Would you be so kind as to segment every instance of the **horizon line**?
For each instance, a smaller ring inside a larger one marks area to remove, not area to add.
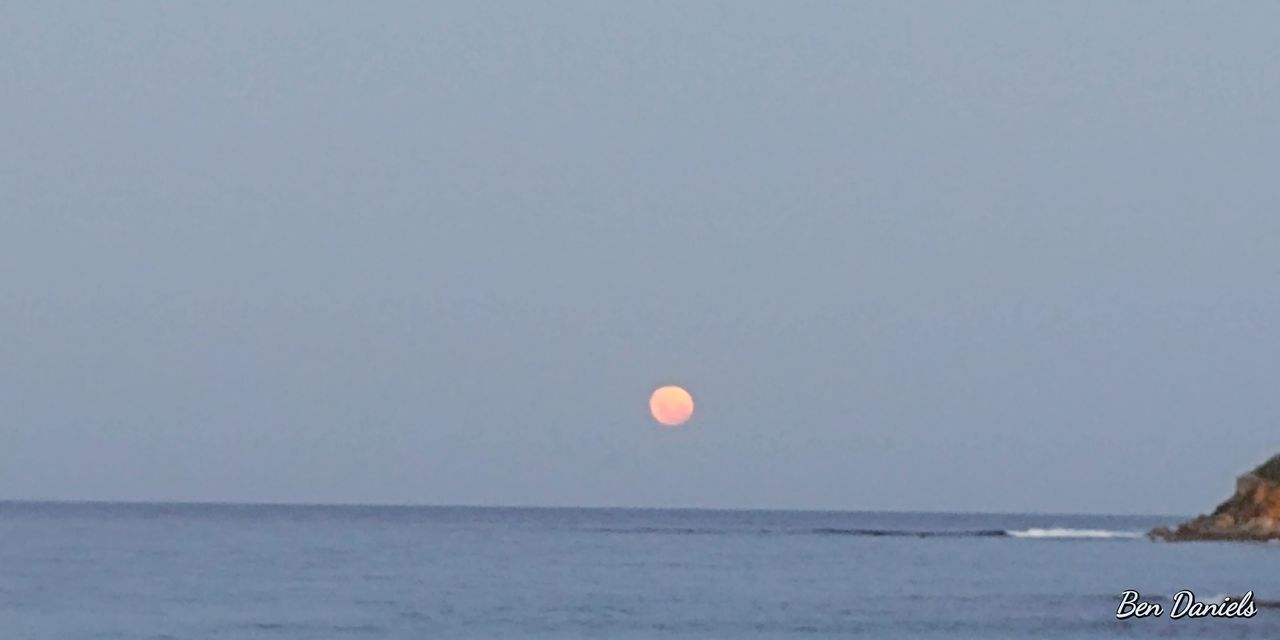
[[[1065,512],[1059,511],[974,511],[911,509],[882,509],[742,507],[664,506],[544,505],[492,504],[443,504],[376,502],[230,501],[216,500],[76,499],[54,498],[0,498],[0,505],[52,505],[73,506],[77,505],[223,507],[368,508],[404,509],[538,510],[667,511],[813,513],[971,515],[996,516],[1007,515],[1116,517],[1159,517],[1182,518],[1187,514],[1138,513]]]

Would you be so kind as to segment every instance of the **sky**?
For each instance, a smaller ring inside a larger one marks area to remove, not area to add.
[[[1234,477],[1280,450],[1280,125],[1280,7],[1272,3],[710,2],[256,3],[3,3],[0,16],[0,499],[128,500],[1068,512],[1189,514],[1206,511],[1232,491]],[[648,414],[649,391],[666,383],[688,387],[698,408],[685,427],[664,430]]]

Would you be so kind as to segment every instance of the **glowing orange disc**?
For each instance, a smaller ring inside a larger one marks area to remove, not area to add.
[[[683,424],[690,419],[694,410],[694,402],[690,393],[680,386],[668,385],[656,389],[652,394],[649,401],[650,410],[655,420],[666,427],[675,427]]]

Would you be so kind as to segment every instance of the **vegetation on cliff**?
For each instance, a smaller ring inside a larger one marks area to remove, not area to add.
[[[1280,483],[1280,454],[1278,454],[1258,467],[1253,473],[1258,476],[1273,482]]]

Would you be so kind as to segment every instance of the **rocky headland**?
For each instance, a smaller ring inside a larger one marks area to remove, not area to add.
[[[1161,527],[1153,530],[1147,535],[1154,539],[1174,542],[1183,541],[1259,541],[1280,540],[1280,455],[1276,455],[1259,467],[1237,479],[1235,494],[1216,508],[1212,514],[1199,516],[1172,529]]]

